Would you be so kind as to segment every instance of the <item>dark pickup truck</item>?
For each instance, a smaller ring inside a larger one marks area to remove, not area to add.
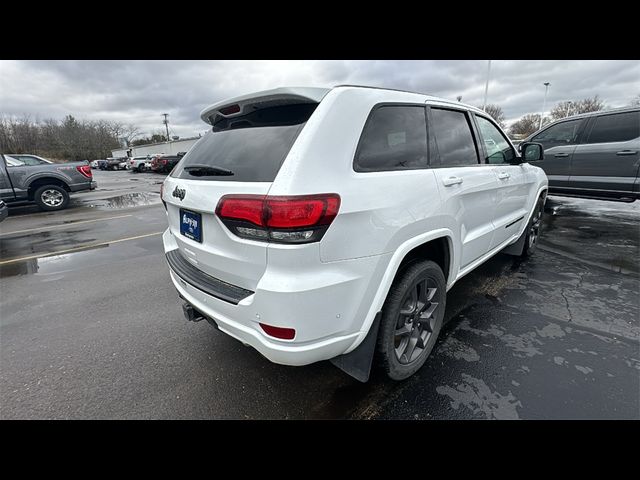
[[[0,199],[9,204],[18,203],[35,202],[42,210],[51,211],[64,209],[69,204],[69,193],[95,189],[97,185],[93,178],[91,169],[87,161],[79,162],[55,163],[35,155],[13,154],[0,154]]]

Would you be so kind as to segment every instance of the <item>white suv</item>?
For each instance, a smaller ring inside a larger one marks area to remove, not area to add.
[[[185,156],[163,183],[162,195],[170,225],[162,237],[172,280],[184,302],[183,310],[188,320],[206,320],[231,336],[253,347],[274,363],[302,365],[328,359],[358,380],[368,381],[373,357],[392,379],[405,379],[421,367],[434,345],[443,323],[446,293],[457,280],[500,251],[527,256],[536,245],[548,182],[543,170],[525,162],[542,159],[542,145],[531,143],[522,147],[522,159],[505,134],[485,112],[466,105],[416,93],[357,86],[339,86],[332,89],[306,88],[283,88],[251,94],[216,103],[202,112],[202,119],[213,127]]]

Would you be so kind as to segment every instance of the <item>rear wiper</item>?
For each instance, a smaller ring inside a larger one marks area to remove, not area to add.
[[[233,171],[221,167],[198,164],[186,166],[185,165],[184,170],[191,175],[196,176],[229,176],[234,175]]]

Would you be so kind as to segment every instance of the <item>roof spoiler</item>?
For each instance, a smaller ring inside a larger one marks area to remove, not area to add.
[[[230,118],[243,115],[255,110],[282,105],[305,103],[319,103],[330,90],[325,88],[305,87],[286,87],[258,92],[236,97],[219,102],[212,105],[203,110],[200,115],[203,121],[212,125],[217,118]]]

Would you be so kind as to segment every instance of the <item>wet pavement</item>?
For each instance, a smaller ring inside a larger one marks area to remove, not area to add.
[[[203,323],[186,323],[164,261],[160,233],[166,226],[166,217],[158,196],[161,175],[124,172],[97,172],[98,191],[76,196],[71,209],[55,213],[33,213],[21,206],[0,227],[0,418],[389,418],[393,419],[640,418],[640,202],[624,204],[553,197],[548,199],[543,242],[533,258],[522,261],[500,254],[460,280],[449,293],[446,317],[448,321],[430,359],[419,373],[405,382],[393,383],[377,375],[367,384],[356,382],[325,361],[308,367],[288,367],[272,364],[255,351]]]

